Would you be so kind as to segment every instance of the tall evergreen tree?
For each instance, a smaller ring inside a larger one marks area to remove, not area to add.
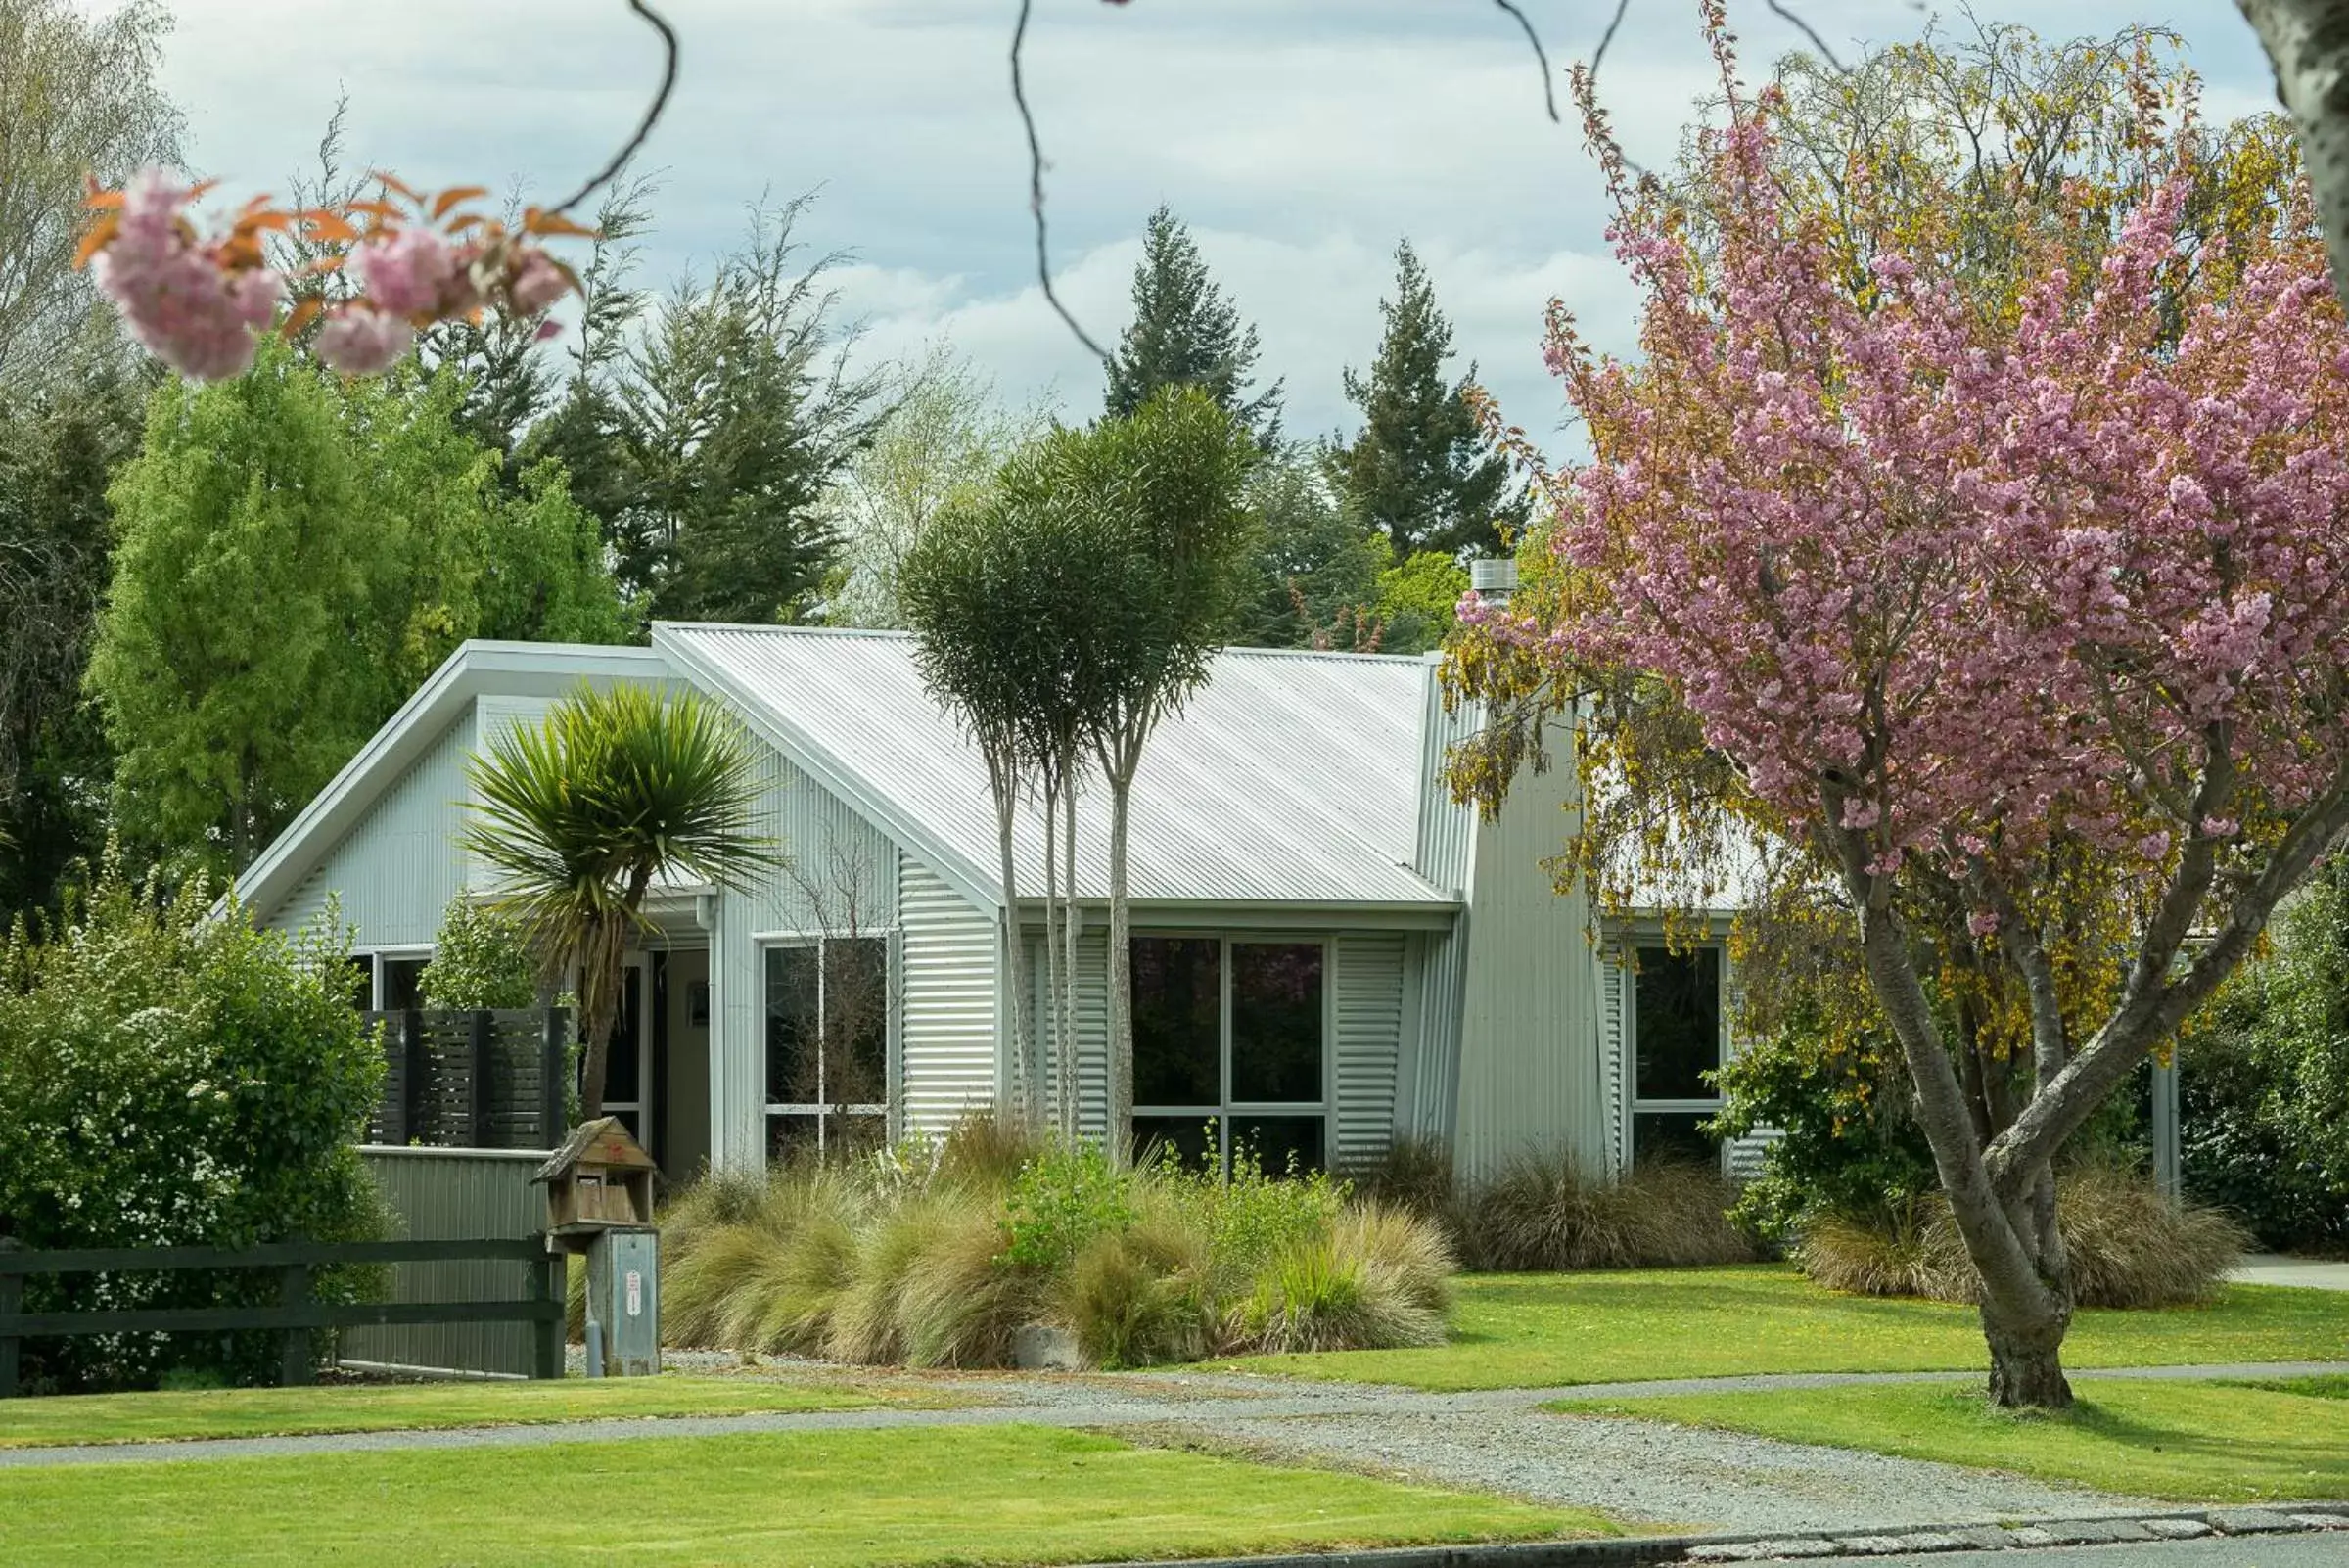
[[[1252,396],[1252,377],[1260,349],[1256,328],[1241,323],[1237,309],[1214,281],[1188,229],[1163,205],[1148,219],[1144,254],[1135,271],[1132,288],[1133,317],[1109,364],[1105,405],[1109,417],[1129,418],[1163,386],[1196,385],[1248,430],[1260,447],[1269,451],[1278,443],[1283,387],[1279,381]]]
[[[1432,284],[1407,240],[1398,246],[1395,295],[1380,302],[1386,329],[1377,358],[1366,375],[1345,372],[1346,394],[1363,411],[1364,426],[1352,442],[1332,446],[1329,467],[1352,512],[1389,537],[1399,562],[1419,551],[1497,553],[1502,549],[1500,527],[1519,527],[1526,513],[1523,498],[1512,493],[1506,462],[1487,441],[1466,397],[1476,367],[1457,383],[1445,382],[1445,363],[1453,356],[1451,325],[1436,304]]]

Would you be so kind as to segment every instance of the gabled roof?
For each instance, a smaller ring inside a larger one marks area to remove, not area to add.
[[[648,648],[474,640],[461,645],[309,803],[237,880],[238,893],[246,907],[263,919],[297,890],[302,880],[365,815],[374,803],[437,744],[447,729],[482,695],[557,697],[584,681],[660,681],[670,673],[662,655]]]
[[[1152,736],[1130,804],[1129,893],[1136,903],[1321,906],[1434,911],[1457,899],[1412,872],[1427,666],[1416,659],[1228,649],[1215,657],[1209,683]],[[653,642],[678,671],[727,700],[757,731],[973,896],[996,899],[1000,851],[985,766],[957,723],[922,684],[910,636],[894,632],[659,623]],[[1082,797],[1078,829],[1078,897],[1093,901],[1107,898],[1108,790],[1095,782]],[[1016,837],[1023,899],[1040,895],[1043,834],[1039,811],[1023,809]]]

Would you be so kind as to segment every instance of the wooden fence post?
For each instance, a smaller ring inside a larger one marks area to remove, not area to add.
[[[0,1398],[14,1397],[18,1391],[20,1364],[20,1339],[12,1332],[0,1327]],[[20,1310],[22,1275],[0,1273],[0,1317],[12,1316]],[[0,1237],[0,1252],[14,1252],[21,1246],[14,1238]]]
[[[493,1019],[488,1009],[477,1009],[471,1014],[469,1137],[474,1148],[490,1148],[494,1136],[492,1084],[494,1046]]]
[[[539,1146],[552,1151],[562,1146],[567,1133],[566,1094],[569,1066],[568,1038],[568,1013],[561,1007],[548,1007],[543,1013],[540,1071]]]
[[[286,1386],[304,1386],[313,1382],[315,1371],[311,1351],[310,1329],[304,1327],[291,1327],[283,1331],[280,1382]],[[281,1270],[281,1304],[289,1308],[299,1308],[307,1304],[310,1297],[310,1270],[306,1265],[288,1265]]]

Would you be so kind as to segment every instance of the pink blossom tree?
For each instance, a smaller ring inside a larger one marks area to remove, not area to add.
[[[2094,257],[2050,239],[2012,298],[1987,300],[1927,246],[1909,249],[1864,180],[1848,227],[1788,203],[1772,170],[1771,102],[1742,92],[1717,10],[1710,13],[1730,122],[1700,145],[1703,217],[1626,169],[1584,83],[1585,119],[1615,198],[1611,239],[1645,295],[1638,361],[1594,355],[1559,310],[1548,350],[1592,443],[1590,460],[1550,477],[1537,590],[1506,609],[1467,603],[1454,678],[1470,694],[1573,704],[1587,754],[1617,757],[1640,725],[1700,753],[1740,831],[1792,849],[1791,868],[1839,894],[1858,927],[1868,988],[1906,1061],[1944,1189],[1980,1278],[1994,1401],[2055,1407],[2071,1400],[2059,1360],[2073,1296],[2055,1216],[2054,1156],[2093,1112],[2207,999],[2252,947],[2272,911],[2349,826],[2349,334],[2305,203],[2243,236],[2188,243],[2195,140],[2185,131],[2145,140],[2146,178]],[[1935,992],[1946,965],[1998,964],[2023,999],[2028,1092],[1988,1120],[1967,1097]],[[2085,1009],[2057,936],[2073,894],[2055,881],[2086,853],[2114,909],[2106,985]],[[1916,908],[1956,904],[1956,923],[1919,921]]]

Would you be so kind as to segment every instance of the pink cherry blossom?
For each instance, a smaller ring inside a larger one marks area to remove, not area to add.
[[[515,312],[524,315],[536,314],[550,307],[570,290],[569,280],[542,250],[533,247],[522,252],[508,287],[508,295]]]
[[[370,300],[383,310],[401,317],[443,314],[465,266],[460,250],[441,234],[419,225],[369,238],[354,248],[348,264]]]
[[[327,310],[310,344],[317,358],[331,368],[352,375],[375,375],[387,370],[408,351],[414,343],[415,331],[406,318],[360,304],[342,304]]]
[[[197,192],[160,169],[148,169],[136,176],[124,191],[115,234],[92,264],[97,287],[115,302],[138,342],[184,376],[201,382],[238,376],[251,366],[257,348],[254,334],[272,321],[282,289],[281,279],[264,268],[224,266],[219,252],[199,245],[183,215]]]

